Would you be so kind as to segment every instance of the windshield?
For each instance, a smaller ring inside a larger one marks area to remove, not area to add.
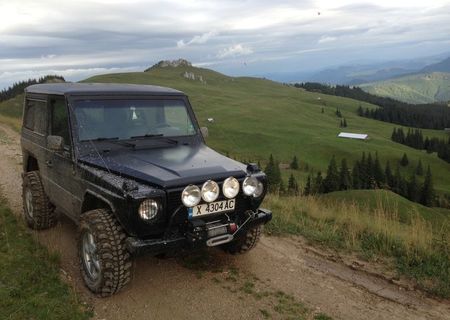
[[[196,132],[188,112],[184,101],[180,99],[144,100],[79,100],[74,103],[74,111],[76,119],[79,140],[83,141],[101,139],[118,139],[123,140],[141,137],[163,136],[170,137],[194,135]]]

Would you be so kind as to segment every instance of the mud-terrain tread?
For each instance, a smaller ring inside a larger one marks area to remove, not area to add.
[[[132,262],[131,257],[125,246],[125,241],[126,235],[121,227],[108,209],[96,209],[84,213],[81,218],[80,222],[79,256],[81,272],[87,286],[91,291],[102,297],[110,296],[121,290],[131,279]],[[100,261],[101,269],[100,281],[96,284],[89,284],[90,280],[84,269],[81,253],[82,232],[85,227],[90,229],[94,237],[97,248]]]
[[[255,227],[248,230],[243,236],[236,240],[225,245],[224,249],[229,253],[234,254],[243,254],[249,251],[254,248],[257,244],[260,238],[262,231],[263,227],[264,226],[260,225]]]
[[[24,174],[23,179],[22,191],[23,207],[24,216],[28,226],[33,229],[38,230],[44,230],[53,227],[57,221],[54,209],[47,196],[44,190],[39,172],[37,171],[31,171]],[[32,192],[33,212],[33,216],[32,218],[27,214],[25,200],[25,191],[28,186]]]

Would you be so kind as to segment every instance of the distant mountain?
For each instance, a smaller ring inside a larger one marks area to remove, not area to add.
[[[437,63],[428,65],[421,70],[421,73],[440,72],[445,72],[450,73],[450,57],[449,57],[445,59],[444,60]]]
[[[264,74],[262,76],[276,81],[285,82],[315,82],[334,85],[334,84],[347,85],[358,85],[364,83],[368,83],[390,79],[407,75],[425,72],[450,72],[448,69],[450,52],[443,53],[431,56],[409,59],[379,62],[361,62],[338,66],[320,69],[316,66],[316,70],[297,70],[286,72],[276,72]]]
[[[418,69],[409,68],[406,66],[392,66],[387,64],[385,65],[365,65],[343,66],[336,68],[323,70],[313,75],[309,81],[322,83],[356,85],[362,83],[373,82],[407,74],[417,71]]]
[[[390,97],[402,101],[415,104],[422,103],[430,103],[444,101],[450,101],[450,73],[446,72],[432,72],[428,73],[418,73],[392,79],[359,85],[363,90],[376,95]],[[425,68],[431,68],[428,70],[435,70],[445,65],[446,64],[437,63],[437,64],[428,66]]]

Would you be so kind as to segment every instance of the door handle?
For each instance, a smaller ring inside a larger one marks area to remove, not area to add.
[[[47,160],[46,163],[46,164],[48,167],[52,167],[53,165],[52,161],[51,160]]]

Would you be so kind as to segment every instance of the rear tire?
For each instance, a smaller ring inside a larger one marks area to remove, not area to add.
[[[93,292],[103,297],[110,296],[121,290],[124,286],[130,282],[131,276],[132,262],[131,257],[125,246],[125,241],[126,235],[121,227],[108,209],[96,209],[82,214],[80,221],[79,253],[81,273],[86,286]]]
[[[56,224],[56,218],[54,208],[50,202],[44,190],[39,172],[37,171],[32,171],[24,174],[23,179],[23,191],[22,195],[23,201],[23,208],[24,216],[28,226],[33,229],[39,230],[48,229]]]
[[[231,254],[242,254],[246,253],[252,249],[256,246],[260,238],[262,232],[263,226],[259,225],[247,230],[247,232],[231,242],[224,245],[223,248],[225,251]]]

